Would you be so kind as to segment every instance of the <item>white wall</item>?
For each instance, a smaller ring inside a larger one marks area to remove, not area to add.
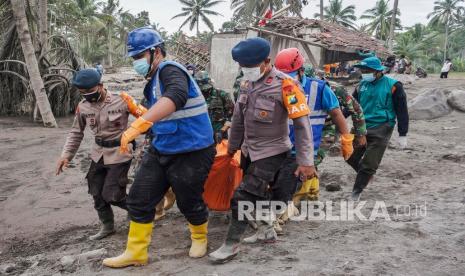
[[[230,93],[233,93],[233,86],[235,79],[239,72],[239,67],[237,63],[235,63],[231,56],[231,50],[238,42],[246,38],[257,36],[257,32],[250,30],[248,32],[215,34],[212,39],[210,53],[210,75],[215,83],[215,87],[222,89]],[[306,63],[311,64],[309,59],[306,53],[303,49],[300,42],[274,37],[271,40],[272,48],[270,56],[274,64],[274,58],[279,51],[286,48],[293,47],[300,49],[306,59]],[[315,58],[317,63],[319,63],[321,58],[321,47],[309,46]],[[265,38],[268,38],[265,34]]]
[[[214,81],[215,87],[222,89],[232,94],[235,79],[239,71],[239,65],[232,59],[231,52],[232,48],[240,41],[246,38],[246,33],[240,33],[238,34],[215,34],[212,39],[210,53],[210,76]]]

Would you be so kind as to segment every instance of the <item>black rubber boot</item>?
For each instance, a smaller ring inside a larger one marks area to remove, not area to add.
[[[220,248],[213,252],[209,254],[209,259],[212,263],[219,264],[226,263],[232,259],[238,254],[242,236],[248,226],[247,222],[243,221],[239,221],[233,218],[229,226],[227,236],[225,241]]]
[[[353,189],[352,194],[352,200],[355,201],[359,201],[360,199],[361,194],[370,181],[372,180],[373,176],[365,173],[363,172],[359,172],[357,175]]]
[[[98,233],[89,237],[90,240],[99,240],[104,238],[115,233],[116,231],[114,225],[114,216],[113,212],[111,208],[107,208],[109,209],[102,211],[98,211],[98,215],[102,225]]]

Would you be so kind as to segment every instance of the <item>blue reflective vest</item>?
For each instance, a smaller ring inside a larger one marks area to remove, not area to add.
[[[313,134],[314,154],[316,156],[321,142],[322,134],[324,126],[325,120],[328,114],[323,108],[323,93],[326,85],[324,81],[306,77],[305,84],[303,88],[307,101],[308,107],[310,108],[311,112],[309,116]],[[291,120],[289,120],[290,126],[290,139],[293,145],[295,145],[294,128]]]
[[[376,127],[388,122],[392,126],[394,126],[396,122],[396,114],[394,108],[392,96],[392,91],[393,87],[398,81],[392,78],[384,76],[374,82],[361,81],[358,90],[358,99],[363,111],[365,118],[366,126],[368,129]]]
[[[152,126],[151,131],[154,136],[152,143],[153,147],[163,154],[174,154],[190,152],[207,148],[213,144],[213,132],[210,120],[208,114],[207,104],[197,84],[193,78],[181,64],[171,61],[166,61],[161,63],[154,77],[149,82],[144,90],[144,94],[148,102],[149,106],[153,106],[162,96],[164,92],[164,88],[159,79],[159,72],[167,65],[173,65],[184,71],[189,78],[189,84],[188,99],[185,105],[180,109],[156,123]]]

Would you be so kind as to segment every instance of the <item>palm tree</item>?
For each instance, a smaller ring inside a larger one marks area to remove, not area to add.
[[[346,7],[343,7],[343,0],[329,0],[329,6],[324,7],[324,19],[329,22],[335,23],[352,29],[356,29],[354,21],[358,18],[355,15],[355,5],[350,5]],[[321,18],[319,13],[317,13],[313,16]]]
[[[371,21],[368,24],[368,29],[367,29],[370,34],[374,34],[376,38],[383,40],[387,40],[390,30],[391,17],[393,16],[394,10],[389,8],[389,0],[378,0],[373,8],[366,10],[360,19],[367,19]],[[402,29],[401,23],[399,17],[401,13],[397,10],[395,22],[395,29]]]
[[[393,13],[393,16],[391,16],[390,29],[389,37],[388,42],[389,49],[392,50],[393,46],[393,44],[395,25],[396,17],[397,13]],[[399,0],[394,0],[394,10],[396,11],[398,10],[398,6]]]
[[[50,103],[48,99],[43,81],[40,72],[36,56],[29,29],[28,21],[26,15],[26,10],[24,0],[11,0],[11,6],[16,23],[17,32],[21,45],[26,63],[28,74],[30,78],[30,83],[31,87],[34,92],[37,104],[45,126],[50,127],[57,127],[57,124],[51,109]]]
[[[112,41],[114,28],[117,22],[116,20],[123,12],[122,8],[119,8],[119,0],[107,0],[107,2],[103,8],[102,12],[100,16],[106,24],[107,32],[107,58],[108,66],[111,67],[113,66],[112,52],[113,50]]]
[[[434,26],[443,25],[445,26],[444,54],[444,61],[447,57],[447,52],[449,33],[451,24],[455,21],[459,20],[460,16],[464,9],[465,8],[458,5],[465,0],[438,0],[433,3],[435,4],[434,9],[427,17],[428,19],[431,18],[430,25]]]
[[[210,20],[207,15],[223,16],[221,14],[215,11],[208,9],[224,1],[201,0],[179,0],[185,7],[182,8],[182,13],[178,14],[170,19],[174,19],[180,17],[187,17],[185,21],[181,25],[179,28],[180,29],[189,23],[189,30],[193,30],[196,25],[197,37],[200,34],[199,29],[199,24],[200,18],[204,22],[211,31],[214,31],[214,27],[212,22]]]

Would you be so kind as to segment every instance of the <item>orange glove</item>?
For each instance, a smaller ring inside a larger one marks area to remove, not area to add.
[[[128,151],[128,144],[136,138],[141,134],[147,131],[153,124],[152,122],[146,120],[142,117],[140,117],[135,121],[130,125],[130,126],[122,135],[120,145],[120,153],[127,153]]]
[[[291,119],[295,119],[309,114],[310,110],[306,102],[306,98],[303,92],[299,86],[295,82],[295,80],[289,78],[282,81],[282,90],[283,102],[288,111],[288,117]]]
[[[141,105],[137,105],[136,101],[129,95],[125,92],[122,92],[120,95],[121,98],[126,102],[130,113],[137,118],[138,118],[147,112],[147,109]]]
[[[353,146],[354,135],[352,134],[342,134],[341,137],[341,148],[342,154],[345,160],[348,160],[354,151]]]

